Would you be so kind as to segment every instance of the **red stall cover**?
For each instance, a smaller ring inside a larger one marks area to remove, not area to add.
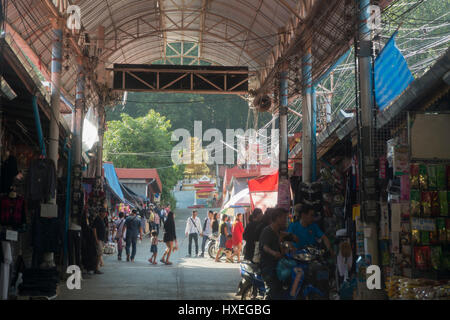
[[[278,198],[278,181],[279,175],[278,171],[273,174],[249,180],[248,183],[250,195],[251,205],[253,211],[256,207],[260,208],[264,213],[267,208],[276,207]]]

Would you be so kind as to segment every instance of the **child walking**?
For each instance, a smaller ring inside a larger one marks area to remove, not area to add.
[[[151,247],[150,251],[153,255],[150,257],[148,261],[152,264],[157,264],[156,260],[157,254],[157,248],[158,242],[163,242],[160,240],[158,240],[158,234],[156,230],[153,230],[151,234],[152,235],[151,240]]]
[[[226,246],[225,252],[226,256],[226,262],[233,263],[232,254],[233,247],[232,244],[232,235],[230,234],[228,234],[227,239],[225,246]]]

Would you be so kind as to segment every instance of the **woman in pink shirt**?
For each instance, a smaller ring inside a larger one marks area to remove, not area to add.
[[[244,229],[242,221],[242,214],[240,213],[236,215],[236,220],[233,226],[232,231],[232,239],[234,252],[231,258],[233,260],[233,256],[237,256],[237,262],[240,263],[240,255],[242,250],[242,246],[243,236]]]

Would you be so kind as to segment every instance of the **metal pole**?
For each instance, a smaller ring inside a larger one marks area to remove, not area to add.
[[[63,24],[63,20],[59,18],[50,19],[52,26],[52,50],[51,73],[51,108],[50,125],[49,148],[48,155],[50,160],[53,160],[55,165],[55,169],[58,170],[59,146],[59,130],[60,108],[60,101],[61,97],[60,90],[61,82],[62,60]],[[43,256],[43,266],[54,267],[54,254],[46,251]],[[55,193],[55,198],[51,199],[50,202],[56,205],[56,191]]]
[[[371,32],[368,23],[370,16],[370,0],[357,0],[359,7],[359,27],[358,50],[357,55],[358,59],[360,98],[361,121],[360,126],[361,129],[359,133],[361,137],[359,160],[361,176],[360,181],[361,191],[361,204],[364,232],[364,249],[367,263],[374,265],[379,265],[378,252],[377,219],[375,180],[375,169],[372,151],[373,110],[374,106],[373,101],[372,53]],[[372,291],[361,298],[374,298],[375,290]],[[363,288],[362,292],[366,293],[365,283],[362,283]]]
[[[312,109],[311,126],[312,131],[311,140],[311,152],[312,160],[311,158],[312,164],[311,162],[312,176],[312,182],[315,182],[317,178],[317,143],[316,139],[317,123],[317,118],[316,120],[317,112],[316,86],[313,86],[311,92]]]
[[[312,176],[312,143],[311,136],[312,138],[311,121],[312,99],[312,60],[311,45],[310,43],[306,45],[305,53],[303,57],[303,88],[302,111],[302,150],[302,181],[310,184]]]
[[[280,86],[279,99],[280,103],[279,108],[279,121],[280,125],[279,132],[279,172],[278,195],[277,207],[281,207],[286,209],[290,209],[290,187],[288,171],[288,125],[287,121],[288,107],[288,70],[289,66],[286,61],[281,67],[280,74]]]
[[[287,123],[288,105],[288,67],[286,63],[282,68],[280,75],[280,95],[279,118],[280,127],[279,140],[279,166],[280,178],[282,177],[288,179],[288,127]]]
[[[49,159],[53,160],[55,164],[55,168],[57,169],[58,163],[59,139],[59,129],[60,107],[60,102],[61,96],[60,92],[61,80],[62,60],[63,20],[58,18],[51,19],[53,31],[52,29],[52,51],[51,74],[51,113],[50,126],[49,149]]]
[[[104,131],[105,120],[106,116],[105,114],[105,110],[102,104],[100,104],[99,109],[99,138],[97,154],[97,179],[101,179],[99,180],[102,181],[101,176],[102,178],[102,171],[103,151]]]

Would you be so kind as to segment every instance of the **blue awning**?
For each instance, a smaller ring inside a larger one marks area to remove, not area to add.
[[[121,188],[119,182],[115,169],[113,164],[109,163],[104,163],[103,166],[106,181],[113,192],[123,203],[127,203],[127,202],[124,196]]]
[[[382,110],[386,107],[407,88],[414,78],[409,69],[406,61],[396,44],[395,40],[396,32],[391,38],[376,59],[374,67],[375,89],[375,96],[379,109]]]

